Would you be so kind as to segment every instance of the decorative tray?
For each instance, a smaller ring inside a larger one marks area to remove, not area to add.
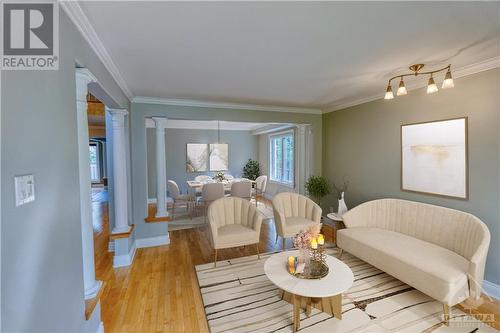
[[[287,264],[287,268],[286,268],[289,273],[295,277],[303,279],[320,279],[324,277],[329,274],[329,269],[327,265],[323,262],[311,260],[309,266],[301,273],[291,273]]]

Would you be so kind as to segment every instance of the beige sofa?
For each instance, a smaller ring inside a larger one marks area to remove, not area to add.
[[[490,233],[485,224],[475,216],[467,213],[443,207],[397,199],[382,199],[363,203],[342,216],[346,228],[337,232],[337,244],[339,248],[348,252],[443,303],[446,323],[449,316],[449,307],[457,304],[470,297],[480,298],[487,253],[490,241]]]

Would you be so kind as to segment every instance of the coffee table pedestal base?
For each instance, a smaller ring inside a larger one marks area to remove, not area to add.
[[[307,316],[309,316],[313,307],[321,311],[329,314],[335,317],[340,320],[342,319],[342,293],[331,297],[317,298],[305,297],[297,295],[281,290],[281,298],[286,301],[293,305],[293,331],[296,332],[300,327],[300,310],[304,309]]]

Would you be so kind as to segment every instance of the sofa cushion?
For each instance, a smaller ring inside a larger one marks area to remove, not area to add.
[[[337,242],[339,247],[356,256],[413,287],[442,302],[453,305],[469,297],[468,286],[468,280],[466,274],[469,268],[469,261],[456,253],[434,244],[416,238],[392,231],[378,228],[360,228],[339,229]]]
[[[257,243],[259,242],[259,236],[257,232],[253,229],[240,224],[229,224],[218,228],[217,233],[215,248],[232,247],[247,245]]]

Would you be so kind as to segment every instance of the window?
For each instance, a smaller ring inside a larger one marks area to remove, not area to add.
[[[97,144],[93,143],[89,145],[90,166],[90,170],[91,180],[93,182],[99,182],[100,180],[99,159],[99,153]]]
[[[294,135],[293,131],[286,132],[270,136],[270,180],[285,184],[285,185],[294,186]]]

